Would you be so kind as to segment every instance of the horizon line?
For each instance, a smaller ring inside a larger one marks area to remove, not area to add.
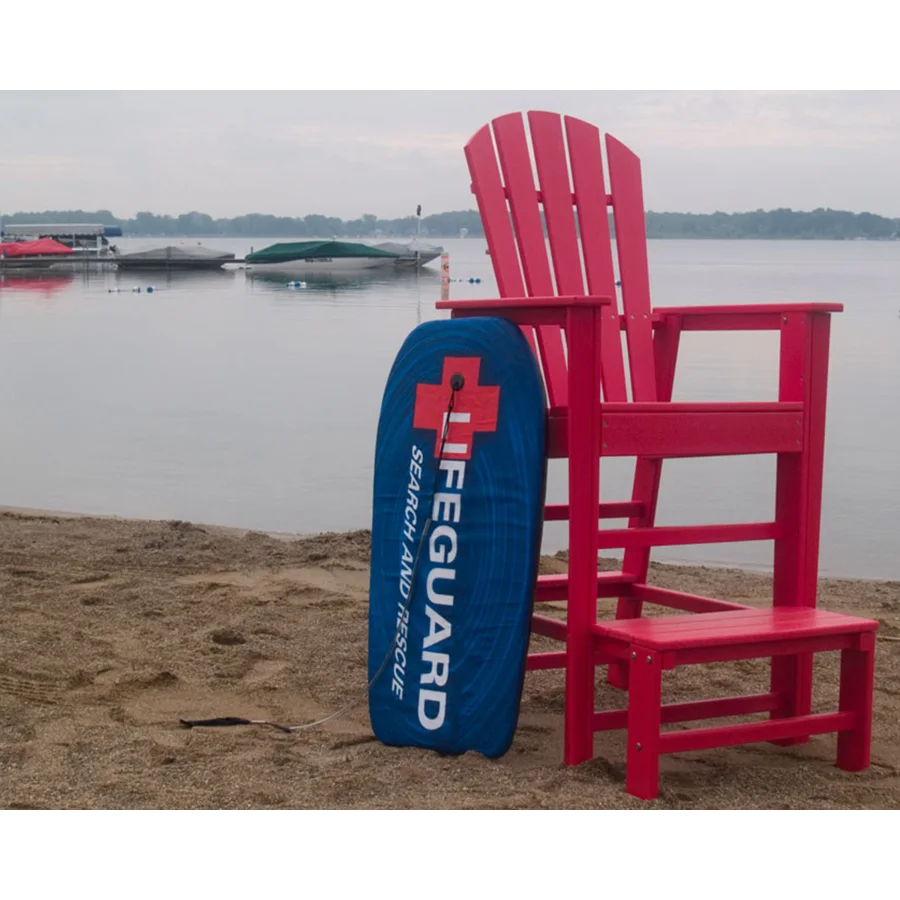
[[[121,221],[136,218],[140,215],[148,215],[160,218],[177,218],[194,215],[206,216],[215,221],[230,220],[253,216],[264,216],[282,219],[304,219],[313,217],[339,220],[343,222],[359,220],[371,215],[378,221],[424,220],[431,217],[443,215],[480,214],[477,208],[444,210],[420,216],[414,214],[386,217],[372,213],[362,213],[349,218],[321,213],[310,213],[293,215],[263,212],[247,212],[226,216],[217,216],[194,209],[176,213],[160,213],[141,209],[129,216],[120,216],[107,209],[99,208],[94,210],[65,210],[55,209],[33,210],[18,210],[13,213],[6,213],[0,210],[0,219],[12,219],[16,216],[34,216],[61,213],[76,213],[91,214],[108,213],[111,217]],[[761,213],[788,212],[798,214],[810,214],[818,212],[843,213],[855,216],[867,215],[891,221],[900,221],[900,216],[889,216],[864,210],[857,212],[853,210],[819,206],[811,209],[795,209],[791,207],[758,208],[733,211],[693,212],[673,210],[662,210],[644,209],[645,215],[723,216],[735,216]]]

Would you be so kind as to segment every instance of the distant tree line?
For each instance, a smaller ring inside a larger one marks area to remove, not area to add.
[[[126,235],[164,237],[261,237],[284,238],[407,238],[416,235],[417,225],[415,216],[384,220],[370,213],[348,220],[316,214],[294,217],[254,214],[215,219],[205,213],[191,212],[175,216],[141,212],[129,219],[119,219],[108,210],[55,210],[42,212],[20,212],[4,216],[4,221],[30,224],[95,222],[120,226]],[[647,211],[646,216],[647,235],[651,238],[740,239],[821,239],[844,240],[861,239],[878,240],[897,239],[900,234],[900,220],[871,214],[819,208],[811,211],[797,211],[785,208],[766,211],[703,214]],[[483,237],[484,233],[477,210],[441,212],[421,219],[421,235],[433,237],[457,237],[464,229],[470,237]]]
[[[797,211],[785,208],[767,211],[757,210],[752,212],[700,214],[646,212],[647,233],[649,237],[658,238],[749,239],[820,239],[845,240],[857,238],[875,240],[896,239],[900,233],[900,219],[887,218],[866,212],[859,213],[821,208],[810,211]]]

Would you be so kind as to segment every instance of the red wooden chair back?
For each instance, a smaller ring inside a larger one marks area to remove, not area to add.
[[[609,175],[609,192],[604,177],[599,128],[581,120],[549,112],[527,113],[534,167],[523,117],[519,112],[501,116],[481,128],[464,147],[501,297],[515,297],[592,294],[616,297],[617,291],[607,207],[612,206],[615,226],[617,258],[633,401],[656,401],[657,393],[653,348],[649,279],[640,162],[624,145],[607,134],[606,147]],[[541,326],[535,329],[523,329],[538,353],[543,367],[551,412],[567,407],[566,356],[562,330],[556,326]],[[616,327],[603,329],[601,376],[604,399],[617,402],[628,400],[618,309],[609,310]],[[548,240],[543,237],[542,207]]]

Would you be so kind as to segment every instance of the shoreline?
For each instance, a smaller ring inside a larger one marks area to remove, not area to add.
[[[282,532],[183,520],[129,517],[100,513],[87,513],[28,507],[7,506],[0,504],[0,516],[19,516],[24,518],[77,520],[81,518],[138,524],[180,522],[212,532],[240,537],[250,534],[259,534],[281,541],[295,541],[368,532],[368,528],[345,531],[309,532]],[[654,562],[650,565],[656,570],[711,570],[771,578],[772,570],[720,563],[662,562]],[[894,579],[869,578],[861,576],[842,575],[838,576],[820,576],[818,580],[820,585],[827,583],[859,582],[865,584],[900,587],[900,578]],[[550,554],[541,554],[545,558],[565,558],[566,550]],[[615,560],[613,556],[600,556],[601,564]]]
[[[0,808],[647,808],[624,792],[624,732],[598,733],[594,760],[577,767],[562,766],[563,672],[551,670],[527,673],[514,745],[504,757],[491,761],[473,752],[452,759],[416,749],[387,747],[373,738],[365,699],[322,727],[289,735],[257,727],[184,729],[178,720],[231,716],[302,724],[334,712],[361,695],[367,680],[369,532],[289,536],[178,521],[142,520],[3,507],[0,511],[0,591],[4,612],[0,654]],[[834,735],[822,735],[794,748],[758,744],[662,757],[660,798],[649,806],[665,808],[900,808],[900,583],[824,578],[819,585],[820,606],[879,619],[872,768],[854,775],[834,768]],[[654,563],[650,580],[663,587],[756,604],[769,603],[771,578],[744,570]],[[679,669],[663,683],[666,702],[768,690],[769,669],[763,659]],[[816,670],[816,708],[833,707],[837,700],[838,654],[820,654]],[[624,694],[608,686],[598,668],[597,708],[623,708]],[[541,557],[541,572],[565,572],[565,554]],[[546,638],[532,638],[533,650],[557,649]]]
[[[189,525],[202,528],[219,533],[243,536],[249,533],[259,533],[278,540],[298,540],[312,538],[321,533],[281,532],[206,523],[172,519],[158,519],[120,516],[112,514],[63,511],[40,508],[9,506],[0,504],[0,516],[7,515],[39,519],[76,519],[83,518],[135,523],[166,523],[176,521],[184,521]]]

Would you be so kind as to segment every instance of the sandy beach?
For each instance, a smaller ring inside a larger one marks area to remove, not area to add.
[[[879,618],[872,769],[851,775],[834,768],[835,737],[822,735],[797,748],[761,744],[663,757],[660,800],[646,805],[624,793],[624,732],[597,735],[595,760],[575,769],[562,766],[562,673],[529,673],[512,750],[498,761],[471,754],[456,758],[383,746],[372,737],[365,700],[345,715],[316,729],[288,735],[266,727],[184,729],[178,719],[229,715],[297,723],[329,714],[361,694],[365,684],[369,537],[365,531],[297,539],[185,523],[70,516],[10,510],[0,513],[0,808],[543,808],[900,808],[900,582],[822,580],[818,597],[821,607]],[[765,575],[699,567],[654,566],[652,581],[667,587],[765,605],[770,587]],[[665,699],[766,690],[766,663],[751,661],[679,670],[664,682]],[[817,708],[836,702],[837,654],[823,654],[817,664]],[[625,697],[599,681],[597,706],[622,707]],[[543,571],[565,571],[565,558],[544,558]]]

